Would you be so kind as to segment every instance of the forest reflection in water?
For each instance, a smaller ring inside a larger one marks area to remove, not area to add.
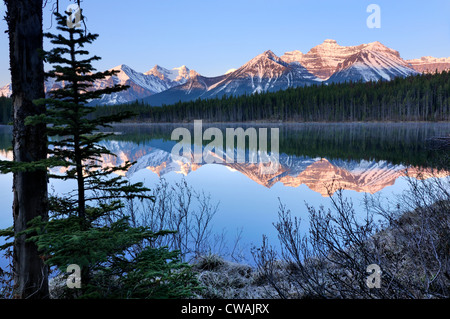
[[[329,197],[339,188],[344,188],[344,195],[354,201],[356,210],[361,210],[365,194],[376,194],[389,199],[407,189],[406,172],[411,176],[432,177],[432,167],[439,164],[440,154],[429,148],[429,138],[450,135],[450,123],[398,123],[300,124],[203,124],[204,128],[216,127],[224,131],[228,127],[279,128],[279,170],[273,174],[261,174],[257,164],[247,163],[228,163],[218,164],[194,163],[187,158],[174,158],[170,152],[177,142],[171,139],[171,134],[174,129],[181,126],[193,130],[192,123],[178,125],[158,124],[118,124],[112,129],[115,134],[101,143],[117,156],[103,156],[103,165],[120,165],[127,161],[136,162],[125,174],[133,181],[142,181],[151,189],[156,188],[162,178],[172,186],[184,181],[193,189],[206,192],[214,203],[218,203],[218,210],[213,219],[213,233],[227,232],[228,240],[232,240],[238,229],[242,230],[242,243],[247,246],[260,243],[262,234],[276,236],[272,223],[276,221],[279,201],[283,202],[297,216],[307,220],[306,203],[313,206],[330,205]],[[11,128],[3,126],[0,130],[0,158],[12,160],[11,143]],[[2,194],[0,198],[2,207],[12,207],[11,178],[2,176]],[[4,209],[0,216],[1,227],[6,227],[12,220],[10,209]],[[57,192],[67,190],[69,186],[59,181],[55,181],[49,186]],[[436,177],[445,177],[448,173],[440,171]],[[203,147],[209,142],[203,140]]]

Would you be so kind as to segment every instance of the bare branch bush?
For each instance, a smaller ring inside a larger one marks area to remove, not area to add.
[[[3,253],[4,261],[7,261],[8,265],[3,270],[0,266],[0,299],[12,299],[13,297],[13,277],[12,268],[13,270],[12,261],[12,249],[10,248],[6,249]]]
[[[184,179],[173,184],[162,178],[152,189],[155,200],[127,201],[125,207],[121,210],[121,214],[129,216],[135,226],[145,226],[156,232],[166,230],[173,232],[159,237],[150,244],[158,247],[166,246],[171,250],[179,250],[184,261],[191,262],[205,256],[212,255],[217,255],[223,258],[229,257],[235,261],[242,260],[243,249],[240,245],[243,230],[237,230],[234,241],[230,243],[226,239],[226,232],[212,233],[213,219],[219,209],[219,203],[212,200],[211,195],[201,191],[194,190]]]
[[[278,220],[274,225],[278,233],[281,249],[277,251],[263,238],[262,246],[252,251],[259,274],[272,286],[276,294],[271,297],[284,298],[427,298],[449,298],[450,276],[449,278],[450,221],[449,214],[450,210],[449,179],[437,178],[424,179],[425,178],[407,178],[410,186],[393,204],[387,205],[378,197],[366,197],[364,217],[356,213],[351,201],[345,198],[341,188],[331,197],[331,209],[317,208],[306,205],[309,216],[309,232],[302,234],[300,219],[292,215],[288,209],[280,203]],[[366,282],[369,275],[366,268],[372,264],[380,265],[382,271],[380,288],[370,288]],[[375,216],[379,216],[380,220],[375,222]]]
[[[450,178],[425,178],[419,174],[418,178],[408,177],[409,191],[403,193],[399,198],[395,208],[390,210],[375,201],[370,202],[371,209],[385,218],[390,235],[395,241],[383,244],[391,250],[395,250],[403,259],[397,275],[410,286],[414,288],[414,298],[449,298],[450,292]]]

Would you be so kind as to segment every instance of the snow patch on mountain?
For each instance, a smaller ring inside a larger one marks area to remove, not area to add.
[[[287,62],[298,62],[304,66],[307,70],[323,80],[335,80],[344,81],[344,77],[350,77],[346,80],[351,80],[360,79],[364,81],[376,80],[382,78],[388,80],[396,76],[403,76],[416,73],[408,63],[401,59],[399,52],[393,49],[389,48],[377,41],[366,44],[354,46],[342,46],[338,44],[336,40],[328,39],[313,48],[306,55],[299,51],[286,52],[281,58]],[[347,72],[331,79],[336,73],[352,66],[354,67]]]
[[[406,76],[418,74],[418,72],[412,68],[402,59],[395,52],[387,51],[363,49],[357,53],[351,56],[338,65],[336,72],[327,80],[330,82],[364,81],[391,80],[396,77],[406,77]]]
[[[0,96],[9,97],[10,97],[12,93],[11,84],[8,84],[4,86],[5,87],[0,88]]]
[[[165,68],[158,65],[155,65],[152,69],[144,73],[144,75],[153,75],[159,78],[164,81],[169,82],[177,82],[172,84],[177,85],[186,83],[188,79],[195,75],[196,73],[195,71],[191,70],[184,65],[180,67],[174,68],[170,70]]]

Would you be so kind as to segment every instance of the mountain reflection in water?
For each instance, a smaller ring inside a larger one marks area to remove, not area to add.
[[[101,143],[117,156],[104,156],[102,165],[117,166],[129,161],[134,163],[124,174],[134,182],[142,182],[152,190],[163,179],[175,187],[180,180],[185,179],[189,186],[196,191],[204,191],[211,196],[212,201],[219,204],[219,209],[212,222],[212,234],[220,234],[225,231],[225,240],[231,244],[239,229],[243,230],[241,244],[247,249],[253,245],[260,245],[262,233],[274,242],[278,240],[273,224],[277,220],[280,201],[290,209],[292,214],[301,218],[303,230],[307,232],[308,212],[305,205],[330,207],[329,196],[339,188],[344,188],[344,195],[354,203],[355,212],[362,217],[365,211],[363,205],[366,194],[376,194],[390,202],[394,200],[394,196],[409,188],[404,174],[418,178],[427,178],[433,176],[433,167],[440,159],[440,154],[428,148],[427,138],[450,135],[450,123],[363,123],[358,124],[293,124],[249,125],[256,127],[279,127],[279,170],[273,174],[261,174],[259,164],[243,163],[226,163],[218,164],[194,163],[191,159],[172,155],[171,151],[178,141],[171,141],[171,132],[179,125],[145,124],[120,124],[113,127],[114,135]],[[0,174],[0,205],[7,208],[0,212],[0,228],[12,225],[12,176]],[[11,128],[0,126],[0,159],[12,160],[11,143]],[[58,193],[71,190],[75,185],[57,180],[50,180],[49,191]],[[243,124],[210,124],[224,130],[228,127],[250,127]],[[449,174],[441,170],[434,176],[443,177]],[[192,124],[182,124],[189,129],[193,129]],[[246,255],[247,260],[251,260],[251,255]],[[204,141],[203,147],[210,141]],[[204,130],[209,126],[204,123]]]
[[[279,182],[286,187],[298,187],[303,184],[312,190],[324,196],[332,195],[338,188],[373,194],[395,183],[396,179],[405,175],[422,178],[448,176],[447,172],[435,172],[429,167],[434,160],[433,156],[440,156],[427,149],[426,142],[429,137],[450,135],[450,123],[368,124],[296,124],[268,125],[280,128],[280,139],[279,170],[273,174],[261,174],[261,164],[243,163],[222,163],[218,164],[196,163],[190,158],[171,155],[172,148],[178,141],[171,141],[171,132],[178,125],[148,125],[144,124],[132,125],[123,124],[115,126],[114,130],[117,134],[101,143],[117,156],[103,156],[102,161],[104,166],[119,166],[127,161],[136,162],[124,175],[131,177],[140,170],[147,169],[161,177],[171,172],[187,175],[205,165],[223,165],[233,171],[238,171],[251,180],[268,188]],[[0,158],[12,160],[12,152],[4,145],[8,143],[8,128],[4,127],[0,131]],[[225,131],[225,127],[248,127],[252,125],[238,124],[210,124]],[[186,124],[183,126],[192,129],[192,125]],[[264,127],[263,123],[256,126]]]

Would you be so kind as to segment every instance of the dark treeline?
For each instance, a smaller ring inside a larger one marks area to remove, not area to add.
[[[400,123],[392,124],[372,123],[320,124],[291,125],[289,124],[272,124],[280,129],[279,148],[280,153],[292,156],[323,157],[329,160],[379,161],[385,160],[393,164],[398,164],[429,167],[438,160],[440,153],[434,151],[430,146],[429,137],[446,136],[449,131],[449,126],[444,123]],[[171,139],[172,130],[181,126],[179,124],[129,125],[118,124],[104,131],[120,133],[105,138],[113,141],[130,142],[143,147],[149,145],[171,153],[172,147],[179,141]],[[11,147],[12,131],[11,127],[0,127],[0,150],[6,150]],[[190,123],[182,125],[190,130],[192,138],[194,136],[193,127]],[[216,124],[212,125],[221,129],[224,135],[226,128]],[[241,127],[245,129],[251,125],[240,124],[232,127]],[[204,145],[209,144],[211,140],[202,140]],[[210,126],[205,124],[204,129]],[[266,125],[260,127],[272,127]],[[245,149],[248,150],[248,142]]]
[[[226,96],[219,98],[177,103],[173,105],[165,105],[161,107],[153,107],[140,102],[109,106],[98,106],[94,116],[110,115],[125,110],[132,111],[138,115],[131,121],[162,122],[190,122],[197,118],[212,122],[281,121],[307,122],[312,121],[336,122],[347,121],[446,121],[450,120],[450,72],[444,72],[436,74],[426,74],[395,79],[388,82],[384,81],[363,83],[345,83],[292,88],[281,91],[233,97]],[[11,99],[1,96],[0,101],[0,124],[6,124],[12,120],[12,112]]]
[[[12,100],[9,98],[2,96],[0,96],[0,124],[7,124],[12,121]]]
[[[443,121],[450,120],[450,72],[444,72],[436,74],[426,74],[394,79],[390,81],[344,83],[293,88],[281,91],[233,97],[225,97],[187,102],[180,102],[173,105],[165,105],[161,107],[152,107],[139,102],[121,105],[98,107],[97,115],[111,114],[124,110],[130,110],[138,114],[134,120],[154,122],[189,122],[195,119],[201,119],[212,122],[277,121],[293,121],[297,122],[320,121]]]
[[[386,160],[393,164],[398,164],[430,167],[441,154],[431,149],[429,138],[437,136],[446,136],[450,130],[448,124],[442,123],[394,123],[390,124],[378,123],[361,123],[329,124],[313,123],[300,125],[294,124],[278,124],[262,125],[260,127],[279,127],[279,152],[288,155],[314,157],[324,157],[330,160],[352,160],[359,161]],[[171,140],[171,134],[174,128],[180,127],[179,124],[165,124],[148,125],[144,124],[120,125],[114,126],[110,131],[122,133],[108,138],[115,141],[131,142],[141,146],[151,144],[169,152],[177,141]],[[230,125],[212,124],[205,124],[204,129],[212,126],[221,129],[225,137],[225,129]],[[192,138],[194,136],[193,125],[189,123],[181,125],[190,130]],[[256,126],[248,124],[237,124],[230,127],[241,127],[245,129]],[[202,140],[204,145],[209,144],[211,140]],[[248,142],[245,149],[248,150]]]

